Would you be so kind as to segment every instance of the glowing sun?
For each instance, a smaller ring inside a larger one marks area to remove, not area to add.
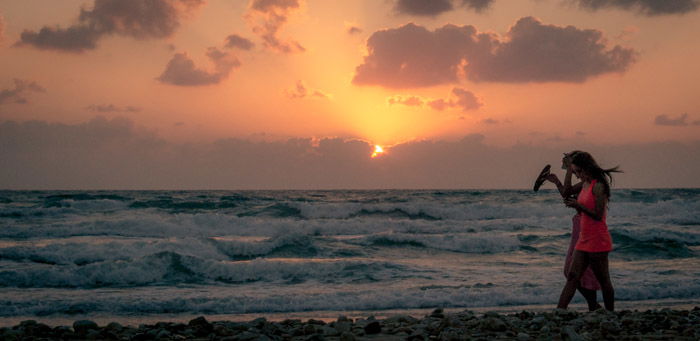
[[[373,158],[379,157],[379,156],[383,155],[384,151],[382,147],[379,145],[375,145],[374,151],[371,156]]]

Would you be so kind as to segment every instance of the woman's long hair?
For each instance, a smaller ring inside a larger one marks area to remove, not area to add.
[[[590,153],[582,151],[574,151],[568,154],[571,158],[571,162],[579,167],[594,179],[595,179],[604,185],[604,190],[605,194],[609,199],[610,195],[610,188],[613,181],[612,173],[617,173],[622,172],[618,166],[608,169],[601,168]]]

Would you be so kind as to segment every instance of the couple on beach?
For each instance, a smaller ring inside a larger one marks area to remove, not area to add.
[[[606,223],[607,205],[610,195],[611,173],[620,172],[617,167],[609,169],[602,169],[589,153],[581,151],[574,151],[564,154],[562,161],[562,167],[566,172],[563,184],[555,174],[551,173],[549,164],[544,168],[535,182],[535,192],[546,180],[554,183],[562,197],[566,206],[577,210],[572,219],[573,224],[570,245],[568,250],[564,268],[564,273],[567,279],[566,284],[560,296],[557,308],[566,309],[577,289],[586,300],[590,311],[602,308],[597,302],[596,290],[602,291],[605,308],[610,311],[614,311],[614,290],[610,279],[608,263],[608,254],[612,249],[612,240]],[[581,181],[572,185],[572,175],[576,176]]]

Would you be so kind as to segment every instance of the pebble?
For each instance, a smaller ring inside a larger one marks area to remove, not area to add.
[[[354,321],[344,316],[330,323],[313,319],[303,322],[299,320],[271,321],[261,318],[248,322],[207,321],[203,316],[193,319],[188,324],[161,322],[154,325],[124,326],[114,322],[101,327],[91,320],[75,321],[72,327],[64,326],[51,327],[33,320],[23,321],[12,327],[0,328],[0,340],[39,340],[44,339],[85,340],[89,339],[144,340],[186,340],[191,339],[210,340],[289,340],[308,341],[329,340],[352,341],[369,339],[374,340],[463,340],[467,339],[496,340],[594,340],[605,339],[644,340],[649,339],[700,340],[700,306],[690,310],[661,310],[608,312],[603,310],[588,313],[560,310],[545,312],[521,312],[513,314],[488,313],[481,315],[468,311],[449,313],[439,308],[422,318],[405,315],[392,316],[385,319],[378,319],[372,316]]]

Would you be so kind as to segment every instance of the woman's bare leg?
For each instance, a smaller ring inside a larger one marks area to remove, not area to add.
[[[589,312],[590,311],[594,311],[602,307],[597,303],[597,295],[596,290],[587,289],[583,287],[579,284],[579,285],[577,289],[585,299],[588,305]]]
[[[571,265],[566,284],[562,291],[557,308],[565,309],[567,308],[575,293],[577,288],[580,284],[580,280],[584,271],[588,265],[588,258],[585,253],[577,250],[573,252]]]
[[[614,289],[610,278],[609,271],[608,252],[599,252],[597,253],[590,253],[590,266],[599,283],[600,283],[605,307],[608,311],[614,311]]]

